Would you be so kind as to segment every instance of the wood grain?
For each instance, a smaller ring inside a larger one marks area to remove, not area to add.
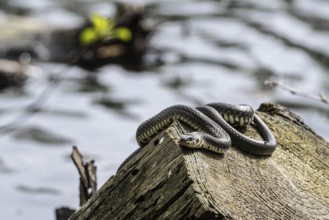
[[[244,153],[234,146],[224,155],[220,155],[201,150],[183,148],[177,145],[176,141],[180,134],[189,129],[176,121],[165,131],[154,139],[123,167],[116,175],[112,176],[94,196],[77,212],[69,219],[215,219],[329,219],[329,144],[300,121],[294,120],[294,115],[280,106],[271,105],[257,113],[273,132],[278,144],[277,148],[271,157],[256,157]],[[245,132],[248,136],[259,138],[257,131],[251,127]]]

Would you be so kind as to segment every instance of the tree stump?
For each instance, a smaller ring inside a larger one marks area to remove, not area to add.
[[[99,191],[79,210],[71,216],[70,220],[81,219],[245,219],[329,219],[329,144],[323,139],[314,133],[300,118],[281,106],[265,103],[260,108],[257,113],[264,121],[272,131],[277,141],[277,147],[272,156],[268,157],[251,156],[242,152],[233,145],[224,156],[201,150],[180,147],[177,143],[177,139],[181,133],[189,129],[176,121],[169,128],[156,137],[105,183]],[[255,129],[250,125],[245,134],[251,137],[260,138]]]

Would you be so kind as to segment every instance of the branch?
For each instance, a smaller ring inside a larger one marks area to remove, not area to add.
[[[291,93],[292,94],[297,95],[301,97],[307,98],[312,100],[319,101],[328,105],[329,105],[329,101],[325,95],[321,92],[320,93],[317,97],[317,95],[309,94],[291,87],[282,83],[280,83],[276,81],[264,81],[264,84],[267,86],[274,88],[274,87],[278,87]]]
[[[96,167],[93,160],[92,160],[88,162],[84,162],[83,157],[79,151],[78,150],[76,146],[73,146],[73,150],[71,156],[72,159],[77,168],[80,175],[80,188],[79,186],[80,192],[80,206],[81,206],[86,203],[89,198],[97,191]]]

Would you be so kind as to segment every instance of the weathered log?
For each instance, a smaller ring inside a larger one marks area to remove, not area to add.
[[[99,191],[79,210],[71,216],[70,220],[81,219],[329,219],[329,144],[323,139],[317,135],[298,117],[282,107],[269,104],[263,104],[257,113],[271,129],[277,141],[277,148],[271,157],[258,157],[245,154],[233,146],[225,155],[221,156],[210,152],[179,147],[175,141],[180,134],[189,128],[175,121],[166,131],[156,137],[105,183]],[[254,128],[247,128],[246,135],[256,138],[260,138]]]

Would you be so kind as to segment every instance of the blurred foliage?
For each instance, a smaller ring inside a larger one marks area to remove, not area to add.
[[[79,37],[79,41],[82,46],[88,46],[100,40],[107,39],[107,38],[112,39],[118,39],[122,41],[127,42],[131,40],[132,38],[132,34],[130,30],[128,28],[124,27],[116,27],[116,23],[114,19],[108,19],[105,17],[101,15],[97,14],[93,14],[90,18],[90,25],[87,25],[81,32]]]

